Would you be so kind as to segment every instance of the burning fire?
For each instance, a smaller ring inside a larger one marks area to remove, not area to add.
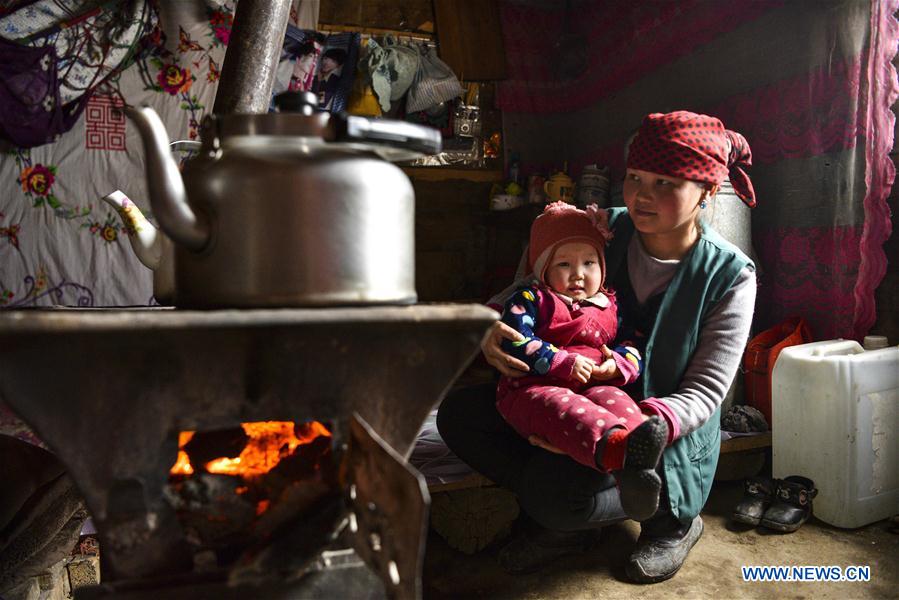
[[[177,458],[175,463],[170,470],[170,475],[189,475],[193,474],[193,468],[186,452],[183,448],[192,438],[195,432],[193,431],[184,431],[179,433],[179,449]]]
[[[276,466],[281,459],[292,454],[298,446],[309,443],[319,436],[330,436],[328,429],[320,423],[315,421],[310,422],[298,436],[293,422],[268,421],[270,422],[244,423],[240,425],[250,438],[239,456],[235,458],[221,457],[206,463],[205,468],[210,473],[247,476],[260,475],[266,473]],[[195,471],[184,448],[194,435],[195,431],[184,431],[179,434],[179,450],[176,462],[169,471],[173,475],[190,475]]]

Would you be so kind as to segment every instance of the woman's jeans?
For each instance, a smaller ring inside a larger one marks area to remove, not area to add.
[[[582,465],[565,455],[552,453],[532,445],[509,426],[495,408],[495,384],[488,383],[454,390],[443,401],[437,414],[437,427],[448,447],[460,458],[473,468],[496,483],[514,492],[522,509],[539,524],[548,529],[566,531],[600,528],[627,518],[622,508],[614,477]],[[660,510],[659,514],[643,524],[644,533],[652,536],[677,535],[683,526],[667,512]],[[664,496],[660,500],[660,507],[668,507]]]

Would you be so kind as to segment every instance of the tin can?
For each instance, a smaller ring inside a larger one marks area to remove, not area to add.
[[[539,175],[532,175],[528,177],[528,184],[527,188],[528,192],[528,202],[532,204],[540,204],[545,203],[546,199],[544,188],[545,178]]]

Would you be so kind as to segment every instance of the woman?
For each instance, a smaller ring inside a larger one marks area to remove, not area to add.
[[[720,443],[719,408],[735,374],[749,333],[756,292],[754,265],[741,251],[701,223],[699,216],[728,176],[737,194],[750,206],[756,204],[751,182],[741,167],[752,164],[748,145],[741,135],[726,130],[717,118],[683,111],[647,115],[631,145],[623,191],[626,208],[610,209],[610,226],[614,235],[606,254],[608,277],[628,325],[645,334],[643,377],[627,390],[639,403],[644,413],[661,416],[668,423],[669,441],[659,468],[664,484],[657,514],[641,524],[641,534],[626,571],[634,582],[651,583],[672,577],[702,533],[700,513],[711,489]],[[555,558],[587,549],[597,528],[625,519],[614,478],[580,465],[539,439],[521,440],[495,410],[492,385],[457,391],[446,398],[438,413],[437,426],[446,443],[460,458],[497,483],[515,491],[522,508],[540,527],[514,540],[500,552],[500,562],[510,571],[527,573]],[[518,333],[498,322],[481,346],[488,361],[505,376],[523,376],[528,366],[501,351],[501,339],[518,340]]]

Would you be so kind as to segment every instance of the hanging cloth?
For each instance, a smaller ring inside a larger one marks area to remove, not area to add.
[[[69,129],[77,120],[83,108],[83,101],[72,103],[64,110],[60,107],[56,63],[52,48],[33,48],[16,44],[0,38],[0,127],[0,135],[17,146],[25,148],[36,146],[52,141],[55,135]]]
[[[412,84],[418,70],[420,61],[420,54],[418,50],[409,47],[400,43],[392,36],[385,36],[383,44],[379,44],[373,39],[369,40],[368,70],[371,75],[373,88],[378,98],[382,111],[386,114],[390,109],[392,103],[401,99],[406,93]]]
[[[373,90],[371,82],[371,75],[366,71],[368,46],[369,40],[364,38],[361,43],[361,54],[363,57],[359,62],[359,70],[355,78],[352,90],[348,101],[347,112],[354,115],[376,117],[383,116],[378,99]]]
[[[458,79],[449,66],[437,57],[435,49],[426,45],[422,45],[419,67],[414,80],[408,91],[406,106],[407,113],[412,112],[423,111],[460,96],[464,91]]]
[[[94,89],[112,75],[131,64],[141,41],[155,26],[158,17],[146,0],[116,0],[96,6],[84,1],[65,8],[53,0],[38,0],[0,18],[0,102],[0,136],[19,147],[28,148],[54,141],[57,136],[69,130],[77,121]]]

